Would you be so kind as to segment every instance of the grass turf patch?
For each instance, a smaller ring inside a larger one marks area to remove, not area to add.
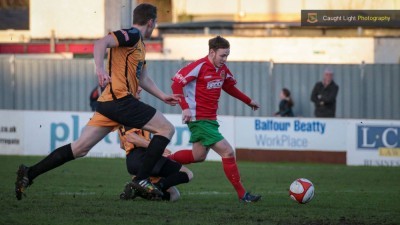
[[[400,224],[400,167],[350,167],[342,165],[303,164],[287,163],[261,163],[239,162],[239,167],[245,187],[252,192],[263,195],[262,201],[254,204],[240,204],[234,190],[224,175],[221,162],[209,162],[187,165],[194,173],[194,178],[191,183],[178,186],[182,198],[176,203],[162,202],[152,202],[140,199],[129,201],[119,201],[119,194],[130,177],[127,173],[124,159],[82,158],[66,164],[37,178],[34,183],[26,192],[27,196],[20,201],[16,200],[14,192],[15,173],[20,162],[31,166],[43,157],[11,156],[0,156],[1,171],[0,198],[0,224],[162,224],[270,224]],[[293,202],[288,195],[288,189],[291,182],[300,176],[309,179],[315,184],[315,197],[310,203],[303,205]]]

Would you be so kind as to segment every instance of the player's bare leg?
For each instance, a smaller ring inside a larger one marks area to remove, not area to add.
[[[193,143],[192,152],[194,160],[194,162],[201,162],[205,161],[206,158],[208,154],[209,150],[210,149],[201,144],[201,142],[195,142],[197,143]]]
[[[180,172],[183,172],[187,174],[189,180],[190,182],[193,178],[194,177],[193,172],[186,167],[184,166],[182,166],[180,170]]]
[[[17,178],[15,184],[15,191],[17,199],[21,200],[24,192],[28,186],[32,184],[34,179],[38,176],[63,164],[76,158],[81,157],[87,154],[91,148],[109,133],[113,129],[109,127],[100,127],[86,126],[78,140],[70,144],[65,145],[56,149],[50,154],[38,163],[30,167],[24,165],[20,165],[17,174]]]
[[[228,140],[224,139],[220,141],[211,146],[212,149],[216,152],[223,158],[228,158],[233,157],[235,156],[234,151],[232,147],[227,141]]]
[[[156,135],[162,136],[166,138],[171,139],[175,132],[175,128],[166,118],[161,112],[157,111],[155,115],[153,117],[148,123],[144,125],[142,129],[146,130]]]
[[[83,130],[79,138],[75,141],[71,143],[71,148],[75,159],[76,158],[82,157],[84,156],[99,142],[109,133],[113,130],[113,127],[102,127],[90,126],[86,126]]]
[[[238,195],[239,199],[243,202],[256,202],[261,199],[261,195],[253,195],[247,192],[246,191],[242,184],[238,168],[236,162],[234,151],[231,145],[224,139],[211,146],[212,149],[219,154],[222,158],[222,162],[224,171],[226,176],[231,183],[235,189]]]

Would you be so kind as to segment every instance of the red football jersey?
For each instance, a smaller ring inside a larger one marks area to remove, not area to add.
[[[184,96],[180,104],[183,110],[189,108],[192,114],[192,120],[198,120],[205,119],[216,120],[217,115],[218,103],[221,93],[221,89],[225,89],[235,85],[236,81],[226,65],[224,65],[220,68],[216,68],[209,60],[207,56],[206,56],[180,69],[172,79],[173,81],[172,89],[174,94],[179,94],[179,88],[183,87],[183,92]]]

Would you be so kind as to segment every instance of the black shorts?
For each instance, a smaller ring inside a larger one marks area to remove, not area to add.
[[[156,113],[156,109],[142,102],[135,98],[131,94],[122,98],[115,100],[104,102],[98,102],[97,106],[96,111],[106,117],[124,126],[136,128],[140,129],[151,120]]]
[[[179,172],[182,166],[182,165],[165,157],[161,157],[157,162],[152,171],[151,176],[162,177],[167,177],[175,173]],[[128,172],[132,175],[136,175],[142,165],[146,150],[145,148],[134,148],[136,149],[130,151],[128,155],[126,157],[126,163]]]

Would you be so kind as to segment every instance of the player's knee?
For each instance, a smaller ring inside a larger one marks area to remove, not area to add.
[[[172,138],[175,132],[175,128],[173,124],[168,121],[167,129],[166,127],[169,137],[170,138]]]
[[[195,157],[194,160],[196,162],[204,162],[207,156],[208,155],[199,155]]]
[[[193,178],[194,177],[193,172],[186,167],[182,166],[181,170],[179,171],[186,173],[187,177],[188,177],[188,181],[191,181]]]
[[[158,134],[166,137],[170,139],[172,138],[175,132],[175,128],[169,121],[165,121],[165,122],[161,127],[160,125],[160,129],[158,133]]]
[[[187,174],[189,179],[190,182],[192,180],[194,176],[193,172],[189,170]]]
[[[190,182],[193,178],[194,176],[194,175],[192,171],[188,169],[186,172],[187,175]]]
[[[222,158],[230,158],[235,156],[234,151],[232,150],[228,151],[230,150],[226,151],[222,156],[221,154]]]
[[[226,145],[224,145],[223,148],[222,148],[218,150],[218,154],[223,158],[230,158],[235,156],[235,154],[233,148],[228,144]]]

